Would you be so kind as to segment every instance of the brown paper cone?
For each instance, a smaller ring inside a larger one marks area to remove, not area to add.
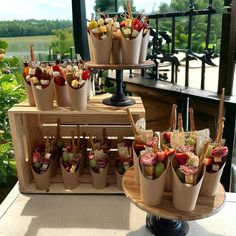
[[[156,179],[152,180],[145,178],[139,167],[140,190],[141,200],[141,201],[146,204],[151,206],[155,206],[161,203],[165,185],[167,170],[167,169],[163,172],[161,176]]]
[[[35,106],[35,101],[33,93],[32,88],[33,85],[31,85],[27,83],[26,82],[24,79],[24,84],[26,93],[28,100],[28,101],[30,105],[31,106]]]
[[[139,183],[139,158],[136,153],[134,149],[134,145],[132,148],[133,158],[134,172],[134,176],[136,183],[140,184]]]
[[[94,62],[94,58],[93,47],[91,40],[91,36],[89,35],[92,33],[88,33],[87,35],[88,39],[89,51],[90,55],[90,59],[93,63]]]
[[[170,161],[171,162],[170,160],[169,163],[167,167],[166,179],[165,186],[165,191],[170,192],[172,191],[172,173]]]
[[[94,188],[98,189],[102,189],[106,187],[107,183],[107,177],[108,167],[108,163],[106,167],[101,173],[95,173],[90,166],[90,171],[92,178],[92,184]]]
[[[51,173],[52,167],[51,162],[46,172],[42,174],[39,174],[35,172],[33,168],[31,168],[35,184],[36,188],[39,190],[47,190],[50,184],[51,178]]]
[[[123,64],[137,64],[139,63],[139,59],[141,46],[143,30],[141,30],[136,38],[135,38],[131,40],[126,39],[121,33],[121,42],[122,56],[122,60]]]
[[[68,91],[67,90],[66,85],[62,86],[60,86],[55,83],[54,84],[55,95],[56,101],[58,106],[66,107],[70,106]]]
[[[123,175],[118,172],[116,168],[115,167],[116,180],[116,184],[118,189],[122,191],[123,191],[122,183]]]
[[[37,109],[42,110],[49,110],[53,109],[53,91],[54,83],[51,79],[49,86],[43,89],[39,89],[32,85],[32,88],[34,96]]]
[[[69,93],[70,105],[72,110],[83,111],[87,109],[87,81],[82,88],[78,89],[73,89],[68,83],[67,85],[68,95]]]
[[[203,196],[212,197],[210,196],[215,196],[217,189],[218,186],[220,182],[221,177],[225,164],[224,162],[224,164],[220,169],[220,170],[214,173],[210,173],[206,172],[203,179],[202,185],[200,191],[200,195]]]
[[[67,172],[63,165],[62,164],[61,159],[60,162],[62,174],[64,185],[66,189],[70,189],[71,190],[75,188],[79,185],[79,167],[75,173],[73,173]]]
[[[188,187],[180,181],[175,171],[178,167],[178,162],[174,159],[173,158],[171,162],[172,176],[172,198],[173,206],[177,209],[181,211],[187,211],[185,212],[193,211],[195,208],[199,193],[203,179],[205,172],[205,166],[203,169],[201,174],[201,178],[196,185],[192,186],[193,187]]]
[[[142,40],[140,54],[139,61],[140,63],[144,63],[146,61],[147,53],[149,39],[150,31],[149,29],[147,33],[143,38],[142,36]]]
[[[109,33],[107,37],[108,38],[106,38],[102,40],[99,39],[94,36],[92,32],[91,34],[90,32],[89,37],[91,37],[91,42],[92,46],[94,63],[99,64],[109,64],[110,62],[111,53],[112,41],[112,33]]]
[[[122,58],[121,45],[121,41],[118,39],[113,39],[112,42],[112,46],[111,59],[111,63],[114,64],[122,64]]]

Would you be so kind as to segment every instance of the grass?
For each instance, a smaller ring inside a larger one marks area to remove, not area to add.
[[[8,43],[7,55],[6,53],[6,57],[15,56],[23,58],[24,56],[28,56],[29,58],[29,49],[30,45],[33,45],[36,56],[40,54],[43,55],[48,55],[49,51],[49,46],[51,42],[56,40],[58,38],[54,35],[48,35],[44,36],[35,36],[15,37],[8,37],[0,38],[4,40]]]

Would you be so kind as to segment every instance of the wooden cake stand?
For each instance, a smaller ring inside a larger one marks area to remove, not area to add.
[[[94,64],[96,63],[90,61],[85,63],[88,68],[101,69],[109,70],[108,69],[114,70],[112,69],[116,70],[116,92],[109,98],[104,99],[103,102],[104,104],[114,106],[127,106],[132,105],[136,102],[133,99],[129,98],[124,94],[123,87],[123,70],[130,69],[143,69],[153,67],[155,66],[155,62],[149,60],[143,63],[129,65],[119,64]]]
[[[145,204],[141,201],[140,190],[140,186],[136,183],[134,175],[134,167],[129,168],[124,175],[122,183],[124,192],[128,199],[132,202],[138,207],[148,213],[146,219],[146,225],[147,229],[151,231],[154,235],[163,236],[175,236],[186,235],[189,229],[189,224],[185,221],[195,220],[205,218],[210,216],[216,213],[223,207],[225,200],[226,195],[223,187],[220,183],[218,186],[216,196],[212,197],[207,197],[199,196],[196,206],[194,210],[195,211],[187,212],[180,211],[174,208],[172,204],[172,192],[164,192],[161,204],[157,206],[150,206]]]

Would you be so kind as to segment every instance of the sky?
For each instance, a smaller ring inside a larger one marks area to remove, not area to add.
[[[33,19],[31,18],[38,19],[46,19],[50,20],[63,19],[67,19],[72,20],[71,0],[0,0],[0,21],[17,19],[18,20]],[[169,2],[170,0],[164,1],[166,0],[145,0],[145,12],[147,13],[151,11],[154,5],[156,10],[160,3],[161,2]],[[96,0],[86,0],[86,14],[88,19],[93,11],[93,7]],[[141,11],[144,7],[143,1],[135,0],[135,4],[138,11]]]

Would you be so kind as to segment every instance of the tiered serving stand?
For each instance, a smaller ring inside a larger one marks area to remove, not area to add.
[[[149,60],[143,63],[129,65],[121,64],[97,64],[93,62],[90,61],[85,63],[88,68],[98,69],[102,69],[109,70],[107,69],[116,70],[116,92],[109,98],[104,99],[103,102],[104,104],[112,106],[127,106],[132,105],[136,102],[131,98],[129,98],[124,94],[123,87],[123,70],[136,69],[145,69],[150,68],[155,66],[155,62]]]
[[[194,210],[195,211],[187,212],[180,211],[174,208],[172,204],[172,196],[171,192],[164,192],[163,198],[161,204],[157,206],[150,206],[145,204],[141,201],[140,190],[140,186],[136,183],[134,175],[134,167],[129,168],[124,175],[122,184],[124,192],[128,199],[138,207],[148,213],[146,219],[146,225],[147,229],[155,235],[162,236],[179,236],[186,235],[189,229],[188,221],[206,218],[216,213],[223,207],[225,200],[226,195],[223,186],[219,184],[216,195],[213,197],[207,197],[199,196],[196,206]],[[152,191],[158,191],[157,189]]]

